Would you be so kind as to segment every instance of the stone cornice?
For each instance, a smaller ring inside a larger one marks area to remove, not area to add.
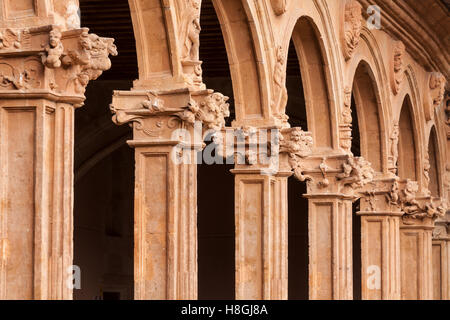
[[[381,8],[382,20],[382,29],[395,38],[402,41],[413,58],[423,65],[427,71],[438,71],[445,75],[446,79],[450,79],[450,55],[449,50],[443,42],[443,37],[438,36],[441,34],[444,36],[446,31],[440,33],[432,28],[426,18],[421,15],[416,8],[412,7],[407,3],[400,1],[370,0],[357,0],[364,6],[364,16],[366,10],[369,5],[377,5]],[[439,0],[428,0],[435,3],[433,12],[429,12],[430,18],[434,13],[442,16],[449,15],[444,5]]]

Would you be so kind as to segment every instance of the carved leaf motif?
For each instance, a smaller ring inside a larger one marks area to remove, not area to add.
[[[346,60],[350,60],[354,53],[354,52],[358,45],[360,40],[360,36],[362,28],[362,6],[356,0],[351,0],[346,3],[345,7],[344,18],[344,33],[343,37],[344,41],[343,45],[344,51],[344,56]]]

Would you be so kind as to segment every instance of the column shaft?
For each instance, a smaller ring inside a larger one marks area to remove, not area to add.
[[[433,293],[432,284],[433,286],[432,273],[432,226],[425,225],[410,225],[402,223],[400,227],[401,262],[401,298],[405,300],[425,300],[432,299]]]
[[[71,275],[71,270],[73,251],[72,241],[73,227],[72,211],[73,201],[73,119],[74,111],[71,105],[39,99],[0,101],[0,159],[1,167],[0,184],[1,196],[0,232],[2,243],[0,273],[0,299],[72,299],[72,291],[67,285],[66,281]]]
[[[135,299],[197,299],[197,217],[196,194],[197,190],[196,179],[197,171],[195,157],[197,152],[190,150],[195,161],[191,164],[177,164],[172,161],[171,154],[173,146],[166,144],[155,143],[155,145],[135,145],[136,152],[135,219]]]
[[[388,213],[384,215],[377,213],[360,212],[361,216],[361,234],[362,286],[362,299],[367,300],[395,300],[400,299],[400,231],[399,227],[400,221],[400,216]]]
[[[247,299],[287,299],[287,203],[287,177],[274,177],[265,175],[238,173],[235,169],[235,188],[236,246],[236,299],[240,300]]]
[[[352,262],[352,201],[344,199],[338,195],[318,194],[320,195],[306,195],[309,199],[309,255],[310,259],[309,264],[309,293],[310,299],[315,300],[319,299],[334,300],[352,299],[353,295]]]

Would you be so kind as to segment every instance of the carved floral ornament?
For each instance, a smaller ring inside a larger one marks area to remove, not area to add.
[[[62,32],[59,26],[47,26],[26,30],[18,31],[19,37],[19,45],[13,45],[18,55],[10,54],[2,55],[4,50],[11,50],[11,42],[3,42],[5,46],[0,51],[0,89],[7,90],[13,90],[48,89],[60,94],[80,96],[84,98],[83,94],[89,81],[97,79],[102,73],[111,67],[110,55],[117,55],[117,49],[112,38],[103,38],[89,33],[87,28]],[[22,51],[27,52],[24,58]]]
[[[345,3],[344,16],[343,41],[343,50],[345,61],[351,59],[353,55],[355,50],[359,44],[362,27],[362,6],[358,1],[354,0],[350,0]]]
[[[435,201],[431,200],[419,201],[417,198],[417,194],[419,189],[418,182],[407,179],[402,189],[397,181],[395,181],[387,197],[390,204],[398,206],[404,214],[404,218],[421,219],[426,218],[430,218],[434,219],[445,216],[446,209],[446,205],[445,201],[439,200]]]

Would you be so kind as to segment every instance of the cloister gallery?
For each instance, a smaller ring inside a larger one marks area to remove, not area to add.
[[[450,105],[449,88],[450,8],[448,0],[78,0],[0,0],[0,299],[388,299],[450,299]]]

